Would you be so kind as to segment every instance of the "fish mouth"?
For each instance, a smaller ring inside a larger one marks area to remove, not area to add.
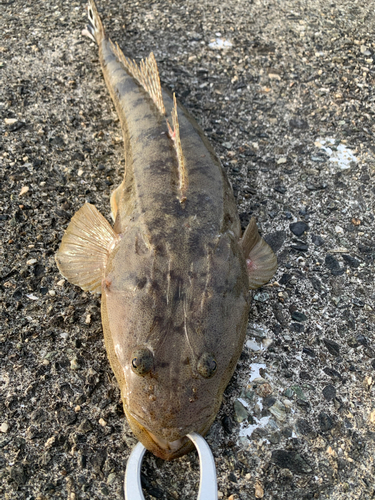
[[[155,455],[165,460],[172,460],[182,456],[191,451],[195,448],[194,444],[187,436],[188,433],[193,431],[195,429],[189,429],[186,434],[173,440],[173,437],[179,434],[176,429],[170,429],[169,433],[167,429],[164,429],[164,437],[157,435],[148,429],[139,421],[138,417],[126,412],[127,419],[133,432],[139,441],[150,451]],[[211,421],[208,426],[202,431],[205,433],[211,424]],[[168,434],[170,435],[170,439],[168,439]],[[201,434],[203,432],[196,431]]]
[[[149,437],[158,448],[158,450],[162,450],[163,458],[166,460],[170,460],[178,457],[184,454],[193,449],[192,443],[189,438],[185,436],[177,440],[171,441],[166,440],[157,436],[144,428],[144,432],[147,432]],[[156,454],[155,452],[152,453]]]

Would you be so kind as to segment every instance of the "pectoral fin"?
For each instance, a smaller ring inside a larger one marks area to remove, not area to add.
[[[64,235],[59,249],[55,257],[57,265],[62,275],[69,281],[85,290],[96,292],[100,292],[104,269],[110,252],[113,248],[119,238],[105,218],[99,212],[93,205],[86,203],[73,217]]]
[[[256,289],[269,281],[274,274],[277,268],[277,259],[274,253],[270,247],[259,234],[256,223],[255,218],[252,218],[244,233],[240,243],[243,249],[246,260],[250,289]]]

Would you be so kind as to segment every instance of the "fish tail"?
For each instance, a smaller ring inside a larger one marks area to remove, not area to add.
[[[102,22],[95,3],[94,0],[89,0],[88,5],[88,14],[89,24],[87,25],[85,30],[83,30],[83,34],[90,38],[99,45],[105,37],[105,33]]]

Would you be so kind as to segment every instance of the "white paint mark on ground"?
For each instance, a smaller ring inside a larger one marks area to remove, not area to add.
[[[266,369],[266,364],[262,363],[254,363],[250,365],[251,373],[249,380],[249,383],[253,381],[255,379],[262,376],[260,374],[260,369]]]
[[[337,140],[330,138],[322,139],[324,138],[318,138],[315,143],[316,146],[321,148],[324,151],[330,156],[330,162],[336,163],[339,168],[343,170],[350,168],[352,162],[358,163],[358,159],[354,155],[352,151],[345,145],[337,142]]]
[[[270,416],[266,416],[264,417],[259,419],[259,420],[254,417],[253,416],[253,420],[256,422],[253,424],[249,424],[243,421],[240,425],[239,438],[243,437],[250,436],[254,431],[255,430],[259,428],[265,428],[268,424],[269,421],[271,417]]]
[[[233,44],[229,40],[221,38],[216,38],[215,40],[208,44],[209,48],[214,49],[220,50],[221,49],[226,49],[231,48]]]

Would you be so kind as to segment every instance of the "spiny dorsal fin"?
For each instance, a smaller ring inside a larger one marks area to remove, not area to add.
[[[271,248],[259,234],[258,231],[255,218],[253,217],[246,229],[240,242],[246,261],[250,289],[256,289],[269,281],[277,270],[277,259]]]
[[[138,81],[138,82],[150,96],[159,111],[164,116],[166,112],[163,100],[159,74],[155,58],[152,52],[145,60],[141,60],[139,65],[125,56],[116,42],[116,46],[111,40],[112,48],[116,56],[122,63],[130,75]],[[173,141],[177,156],[179,180],[180,203],[186,202],[187,177],[182,150],[179,129],[176,98],[173,94],[172,122],[173,130],[167,119],[167,124],[170,136]]]
[[[165,109],[163,101],[159,74],[156,61],[153,53],[151,52],[149,56],[145,59],[140,61],[139,65],[133,60],[131,60],[124,55],[117,43],[114,45],[111,40],[112,47],[115,54],[122,63],[130,75],[138,81],[138,82],[150,96],[161,114],[165,116]]]
[[[97,292],[101,292],[101,285],[107,260],[110,253],[115,245],[119,240],[119,236],[115,233],[110,225],[107,221],[93,205],[86,203],[73,217],[64,235],[59,249],[55,257],[56,262],[61,274],[70,282],[81,287],[82,289]]]
[[[174,93],[173,96],[173,108],[171,113],[172,117],[173,130],[167,119],[167,124],[169,131],[170,137],[172,138],[176,152],[178,165],[179,181],[180,203],[186,202],[186,193],[188,182],[187,176],[182,149],[179,130],[179,126],[177,108],[177,103],[176,98]]]

